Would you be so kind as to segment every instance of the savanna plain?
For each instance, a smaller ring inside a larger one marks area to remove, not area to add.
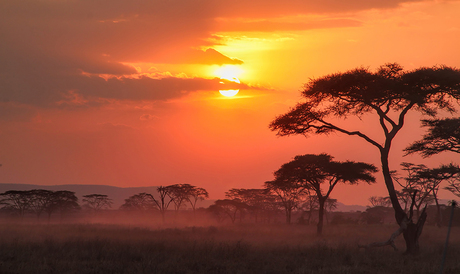
[[[368,249],[357,248],[359,244],[366,244],[377,241],[385,241],[398,226],[390,224],[369,225],[365,224],[333,225],[326,226],[321,237],[316,236],[316,227],[312,225],[260,224],[236,224],[228,225],[202,224],[158,224],[146,222],[141,224],[127,223],[105,223],[101,222],[61,223],[8,222],[0,224],[0,273],[201,273],[406,273],[439,273],[447,231],[447,227],[441,227],[426,225],[420,240],[420,252],[416,255],[404,255],[404,242],[402,235],[396,240],[397,252],[388,246]],[[460,227],[452,227],[445,266],[444,273],[460,273]]]

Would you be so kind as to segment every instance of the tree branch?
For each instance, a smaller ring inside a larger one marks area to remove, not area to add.
[[[400,227],[393,233],[392,234],[388,240],[383,242],[376,242],[365,245],[358,245],[358,248],[363,248],[367,250],[367,249],[375,247],[380,247],[388,245],[392,246],[395,251],[397,251],[398,250],[395,244],[395,239],[407,229],[407,225],[409,222],[409,221],[406,217],[401,223]]]

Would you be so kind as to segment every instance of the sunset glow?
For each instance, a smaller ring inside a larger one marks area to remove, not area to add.
[[[375,1],[354,0],[350,1],[232,1],[200,0],[182,1],[140,0],[135,2],[117,0],[87,1],[29,1],[5,0],[0,5],[0,128],[0,142],[1,152],[0,183],[50,185],[73,184],[94,184],[124,187],[155,186],[179,183],[188,183],[208,189],[211,199],[221,199],[230,188],[261,188],[265,181],[273,180],[273,172],[299,154],[329,153],[339,161],[352,160],[378,164],[378,151],[348,136],[297,136],[279,138],[267,128],[271,121],[300,102],[300,92],[309,80],[359,67],[368,68],[373,71],[383,64],[396,61],[409,71],[423,66],[444,65],[460,68],[460,1],[415,0]],[[401,134],[392,145],[392,170],[399,169],[399,163],[404,161],[436,166],[441,160],[459,162],[459,155],[449,154],[424,159],[417,155],[402,156],[404,147],[421,136],[425,129],[420,128],[420,116],[414,115],[409,117]],[[345,204],[367,205],[369,196],[384,196],[386,190],[381,177],[377,177],[378,184],[370,185],[339,186],[332,196]],[[371,116],[352,117],[343,122],[352,128],[365,120],[369,135],[382,133]],[[454,197],[442,188],[440,194],[444,200]]]

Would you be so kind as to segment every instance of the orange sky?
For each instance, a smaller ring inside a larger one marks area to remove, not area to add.
[[[460,1],[381,1],[377,0],[327,1],[298,0],[294,1],[144,0],[61,1],[57,0],[27,1],[5,0],[0,2],[0,139],[0,183],[25,183],[45,185],[68,184],[102,184],[126,187],[189,183],[208,189],[213,199],[221,198],[228,188],[260,188],[264,182],[273,178],[272,172],[299,154],[327,152],[339,160],[367,161],[378,165],[378,154],[374,148],[360,140],[340,135],[305,138],[300,136],[279,138],[267,128],[270,121],[286,111],[298,101],[302,84],[313,78],[361,66],[375,68],[387,62],[398,62],[408,69],[439,64],[460,67]],[[423,133],[418,124],[419,116],[412,115],[409,122],[393,146],[392,168],[397,169],[402,161],[425,163],[431,167],[459,159],[458,155],[444,154],[424,160],[417,156],[402,157],[401,149]],[[380,183],[370,186],[341,187],[331,194],[345,204],[366,204],[370,195],[386,195],[380,175],[376,174]],[[354,120],[346,123],[379,134],[378,129],[370,119],[360,124]],[[240,88],[237,96],[228,98],[221,95],[218,90]],[[441,198],[454,198],[444,191]],[[237,77],[242,83],[231,82]]]

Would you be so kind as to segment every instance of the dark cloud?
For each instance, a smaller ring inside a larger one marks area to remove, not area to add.
[[[360,21],[349,19],[330,19],[326,20],[321,20],[305,22],[278,22],[267,20],[250,21],[232,20],[221,20],[219,25],[219,29],[223,31],[232,32],[262,32],[285,31],[300,31],[314,29],[334,28],[353,27],[357,27],[363,25]]]
[[[215,90],[224,89],[239,89],[248,88],[248,85],[235,83],[219,79],[187,78],[168,77],[159,79],[155,79],[145,76],[137,78],[121,77],[105,79],[97,76],[86,76],[81,74],[69,75],[47,74],[42,75],[38,73],[33,75],[12,77],[8,79],[0,79],[2,83],[2,91],[0,94],[0,102],[8,102],[33,105],[45,107],[70,106],[87,106],[104,99],[129,100],[166,100],[183,96],[190,92]]]
[[[191,49],[213,45],[209,38],[218,31],[266,31],[358,26],[359,22],[346,19],[296,23],[288,23],[276,20],[285,16],[305,14],[337,14],[369,9],[380,9],[393,8],[410,0],[358,0],[344,1],[328,0],[324,1],[302,0],[287,1],[237,0],[224,2],[213,0],[135,0],[131,1],[117,0],[82,1],[22,0],[2,0],[0,7],[0,102],[19,104],[46,106],[73,104],[87,105],[99,98],[127,100],[165,100],[179,97],[196,90],[219,90],[221,85],[219,79],[185,78],[173,78],[153,79],[148,77],[132,78],[122,76],[137,73],[133,67],[122,64],[126,62],[224,64],[242,64],[241,60],[226,56],[212,49],[203,51]],[[107,81],[99,77],[83,76],[82,72],[93,74],[107,74],[121,76]],[[235,23],[234,18],[243,18],[239,23]]]

